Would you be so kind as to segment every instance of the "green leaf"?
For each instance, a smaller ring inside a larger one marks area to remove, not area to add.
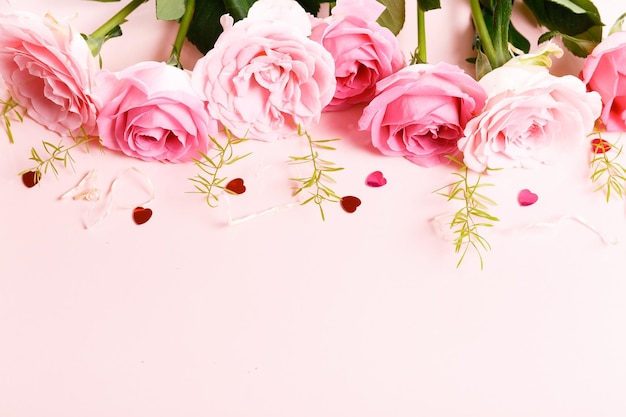
[[[441,0],[417,0],[418,4],[418,5],[422,10],[427,11],[441,8],[440,1]]]
[[[592,27],[589,31],[577,36],[570,36],[566,34],[555,31],[548,32],[541,35],[538,40],[538,43],[542,43],[556,36],[560,36],[562,39],[565,47],[576,56],[584,58],[589,55],[598,44],[601,38],[601,27]],[[598,32],[600,33],[600,37],[598,39]]]
[[[112,29],[102,38],[95,38],[87,34],[81,33],[81,35],[86,42],[89,48],[91,53],[94,57],[99,55],[102,47],[105,42],[113,38],[122,36],[123,33],[121,27],[118,25]]]
[[[223,30],[219,22],[221,16],[227,13],[226,8],[221,0],[214,0],[212,1],[200,1],[196,2],[196,8],[187,36],[188,40],[197,47],[199,51],[205,54],[212,48],[215,42]]]
[[[256,0],[203,0],[196,2],[196,8],[187,36],[188,40],[197,47],[199,51],[205,54],[213,47],[217,39],[222,32],[220,21],[221,16],[228,13],[237,21],[246,17],[249,9]],[[321,0],[298,0],[298,3],[308,12],[312,14],[318,14]]]
[[[237,21],[242,19],[246,17],[250,8],[255,1],[256,0],[223,0],[224,5],[229,14]]]
[[[379,24],[387,28],[395,35],[397,35],[403,27],[405,19],[405,5],[404,0],[378,0],[381,4],[385,5],[386,9],[377,20]]]
[[[319,11],[321,2],[322,3],[326,3],[328,1],[320,0],[297,0],[298,3],[309,13],[316,16]]]
[[[510,20],[510,16],[512,12],[510,1],[508,5],[500,5],[496,4],[496,0],[487,0],[487,5],[485,2],[481,1],[483,15],[487,29],[494,42],[494,47],[497,41],[496,38],[500,38],[501,35],[496,34],[494,27],[494,20],[499,19],[499,23],[496,23],[495,27],[497,27],[508,21],[508,40],[514,47],[527,53],[530,51],[530,43],[514,26]],[[494,16],[494,11],[497,7],[497,13],[501,14],[500,18]]]
[[[551,31],[555,31],[565,35],[577,37],[582,34],[586,33],[594,36],[593,41],[600,41],[602,36],[601,29],[603,25],[598,11],[595,5],[589,0],[524,0],[524,2],[529,8],[535,16],[539,23],[546,27]],[[591,28],[598,28],[592,31]]]
[[[185,0],[156,0],[156,13],[157,19],[164,20],[176,20],[180,19],[183,15],[185,11]]]
[[[622,31],[624,27],[624,25],[626,18],[626,13],[624,13],[617,19],[611,28],[609,32],[609,36],[610,35],[614,33]]]
[[[487,57],[482,51],[483,50],[478,50],[476,60],[475,62],[476,66],[476,77],[479,79],[494,69],[491,66]]]
[[[508,31],[510,24],[512,9],[512,2],[509,0],[496,0],[493,11],[493,33],[492,40],[497,51],[500,50],[504,52],[502,53],[508,54],[509,31]]]

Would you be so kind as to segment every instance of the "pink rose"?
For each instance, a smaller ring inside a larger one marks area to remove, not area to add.
[[[584,61],[581,77],[586,84],[589,90],[598,92],[602,98],[603,108],[600,118],[605,125],[608,131],[626,131],[626,32],[616,32],[603,40]]]
[[[474,171],[481,172],[488,168],[527,167],[548,161],[565,153],[579,143],[592,129],[601,109],[601,102],[597,93],[588,93],[584,85],[578,78],[571,76],[556,77],[550,74],[547,68],[534,65],[506,65],[492,71],[481,79],[480,83],[488,93],[489,98],[483,112],[467,124],[465,132],[467,136],[459,140],[458,146],[463,153],[466,166]]]
[[[449,162],[447,156],[458,156],[457,140],[463,136],[463,131],[467,122],[482,109],[486,99],[486,92],[474,79],[455,66],[445,63],[440,63],[436,65],[422,64],[411,65],[380,81],[377,85],[377,95],[364,110],[359,122],[359,129],[371,131],[372,143],[382,154],[394,156],[403,156],[415,164],[428,167]]]
[[[528,167],[545,162],[566,153],[582,140],[593,128],[595,121],[600,113],[601,104],[599,94],[587,92],[584,85],[577,77],[569,76],[557,77],[549,73],[547,68],[534,65],[506,65],[492,71],[483,77],[480,82],[490,96],[482,113],[468,123],[465,132],[466,136],[459,141],[459,148],[463,152],[465,165],[474,171],[481,172],[488,168]]]
[[[375,21],[386,8],[376,0],[339,0],[332,10],[332,16],[319,22],[314,26],[311,38],[321,43],[332,55],[335,61],[335,74],[337,85],[333,99],[325,109],[330,111],[344,109],[358,103],[369,102],[374,97],[377,82],[404,67],[405,61],[397,39],[390,31]]]
[[[192,76],[193,85],[203,93],[208,103],[209,112],[236,136],[269,141],[294,133],[299,125],[306,126],[318,121],[322,110],[331,100],[335,89],[334,66],[332,56],[319,44],[309,38],[311,26],[306,12],[293,0],[259,0],[251,7],[248,17],[229,27],[229,16],[222,18],[225,29],[216,42],[215,47],[196,63]]]
[[[35,121],[51,130],[63,135],[85,136],[95,134],[96,107],[91,94],[92,81],[98,67],[81,35],[72,32],[71,26],[61,24],[48,15],[44,17],[26,12],[16,12],[0,15],[0,73],[13,99],[27,109],[27,114]]]
[[[103,72],[98,75],[96,92],[103,104],[98,115],[97,121],[99,132],[103,146],[143,160],[152,161],[186,162],[198,156],[198,151],[206,152],[209,147],[209,135],[213,136],[217,135],[217,122],[210,118],[206,109],[206,104],[191,86],[190,77],[187,72],[161,62],[143,62],[127,68],[118,73]]]

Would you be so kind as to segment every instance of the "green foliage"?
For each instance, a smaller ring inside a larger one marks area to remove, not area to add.
[[[387,28],[396,35],[398,34],[404,25],[405,19],[405,0],[377,0],[387,8],[378,19],[379,24]],[[426,1],[426,3],[434,3],[431,1]],[[431,7],[431,4],[427,5]],[[429,10],[428,8],[423,10]]]
[[[246,141],[246,139],[235,138],[227,128],[225,132],[227,139],[225,146],[221,144],[215,138],[209,137],[214,146],[214,149],[218,152],[212,157],[205,153],[199,152],[201,158],[193,160],[195,164],[202,172],[189,180],[193,182],[197,193],[205,194],[207,205],[212,208],[217,207],[219,200],[217,190],[228,192],[223,184],[227,178],[218,176],[220,170],[227,165],[231,165],[240,160],[250,155],[251,153],[235,156],[232,147]]]
[[[557,36],[561,37],[563,41],[563,45],[571,52],[578,57],[585,57],[591,53],[598,43],[598,39],[601,39],[601,27],[592,27],[589,31],[579,34],[576,36],[571,36],[555,31],[546,32],[539,37],[538,43],[543,43]]]
[[[524,0],[524,2],[534,14],[539,23],[550,30],[539,39],[540,43],[556,36],[562,36],[564,44],[571,52],[580,57],[586,57],[602,39],[602,23],[600,15],[595,5],[589,0]]]
[[[606,147],[601,151],[592,150],[592,158],[590,162],[592,173],[590,178],[592,182],[601,184],[593,191],[604,191],[606,198],[609,203],[611,196],[616,195],[623,200],[626,181],[626,169],[617,161],[622,153],[623,146],[618,147],[614,144],[601,140],[605,143],[601,146]],[[610,151],[613,155],[611,156],[607,155]]]
[[[89,35],[85,34],[81,34],[85,40],[93,56],[99,56],[101,48],[105,42],[112,38],[117,37],[122,35],[122,33],[120,25],[126,22],[126,17],[142,4],[147,2],[149,0],[131,0],[128,4],[118,11],[118,12]]]
[[[185,11],[186,7],[185,6],[186,0],[156,0],[156,15],[158,19],[165,20],[175,20],[180,19],[183,15]]]
[[[246,17],[249,9],[255,0],[203,0],[197,2],[196,9],[187,34],[187,38],[203,53],[208,52],[213,46],[218,37],[222,33],[222,28],[219,21],[222,15],[228,13],[237,21]],[[309,13],[316,14],[319,10],[322,0],[297,0],[300,5]],[[403,3],[404,0],[395,0]]]
[[[457,265],[457,269],[461,264],[470,248],[473,249],[479,257],[481,270],[484,265],[481,251],[489,251],[491,247],[487,240],[480,234],[480,230],[485,227],[492,227],[494,222],[500,220],[487,212],[490,205],[495,205],[495,202],[483,194],[478,190],[494,185],[480,183],[482,175],[478,174],[475,184],[470,184],[469,175],[469,168],[453,157],[449,158],[462,166],[452,174],[460,179],[435,191],[440,195],[446,197],[448,201],[457,200],[462,202],[462,206],[454,215],[450,223],[450,227],[456,236],[454,240],[455,252],[461,254]],[[442,192],[445,188],[448,192]]]
[[[96,37],[82,33],[81,34],[86,43],[90,50],[91,54],[95,57],[99,57],[100,67],[102,67],[102,61],[100,53],[103,46],[106,41],[113,38],[122,36],[123,33],[119,25],[114,27],[108,32],[101,37]]]
[[[440,1],[441,0],[418,0],[418,5],[422,10],[427,11],[441,8]]]
[[[298,182],[299,186],[294,189],[293,195],[296,196],[306,189],[313,189],[310,192],[310,197],[303,201],[302,205],[312,202],[318,205],[322,219],[325,220],[325,216],[322,205],[324,201],[333,202],[339,202],[341,198],[326,184],[335,182],[330,173],[339,171],[344,168],[336,167],[334,163],[320,158],[318,150],[333,151],[335,148],[327,144],[339,140],[339,138],[320,140],[313,140],[309,133],[298,128],[298,136],[305,136],[308,142],[310,153],[303,156],[290,156],[290,163],[295,164],[311,164],[312,168],[312,172],[309,177],[291,178],[291,180]]]
[[[196,7],[195,13],[188,32],[187,37],[191,43],[195,45],[203,54],[212,48],[215,42],[222,31],[219,20],[222,15],[227,13],[226,8],[221,0],[214,1],[198,1]]]
[[[222,0],[225,7],[227,11],[233,18],[236,21],[240,20],[246,17],[250,8],[255,2],[257,0]]]
[[[22,175],[27,172],[35,171],[39,179],[50,170],[58,177],[60,167],[67,168],[69,165],[73,170],[75,161],[70,152],[74,149],[83,145],[88,148],[88,144],[96,139],[85,134],[78,138],[72,136],[74,143],[70,146],[65,146],[60,142],[56,145],[51,142],[46,141],[42,141],[43,149],[45,153],[45,157],[41,157],[39,153],[35,148],[31,148],[31,157],[28,159],[36,162],[35,166],[22,171],[17,175]]]
[[[530,42],[513,26],[511,19],[513,0],[474,0],[472,6],[472,13],[475,13],[474,19],[477,32],[477,38],[473,46],[479,58],[476,64],[482,66],[477,70],[477,74],[484,74],[502,65],[510,59],[509,43],[519,50],[526,52],[530,51]]]
[[[2,105],[2,116],[4,120],[5,127],[10,143],[14,144],[14,137],[11,128],[11,123],[13,118],[22,123],[24,115],[20,112],[18,108],[19,104],[10,96],[6,101],[0,99],[0,105]]]
[[[618,18],[612,26],[609,32],[609,35],[613,34],[617,32],[620,32],[624,30],[624,24],[626,20],[626,12],[619,17]]]

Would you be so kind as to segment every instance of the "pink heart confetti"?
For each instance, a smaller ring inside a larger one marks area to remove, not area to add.
[[[366,185],[370,186],[371,187],[379,187],[383,186],[387,183],[387,179],[384,176],[381,171],[374,171],[367,176],[366,181]]]
[[[538,200],[538,195],[534,193],[527,189],[524,189],[519,192],[518,197],[518,201],[521,207],[522,206],[528,206],[533,204],[537,202]]]

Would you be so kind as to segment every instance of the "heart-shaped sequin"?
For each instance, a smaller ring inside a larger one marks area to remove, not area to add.
[[[26,187],[31,188],[37,184],[41,178],[41,173],[38,171],[27,171],[22,175],[22,179],[23,183]]]
[[[345,196],[340,199],[340,204],[341,206],[346,212],[351,213],[355,212],[357,208],[361,205],[361,201],[358,197],[352,196]]]
[[[133,211],[133,219],[136,224],[139,225],[146,223],[152,216],[153,213],[151,209],[149,208],[140,207],[136,207]]]
[[[519,192],[518,197],[518,203],[522,206],[528,206],[533,204],[537,202],[538,200],[538,195],[534,193],[527,189],[524,189]]]
[[[387,183],[387,179],[384,176],[381,171],[374,171],[367,176],[366,181],[366,185],[370,186],[371,187],[379,187],[383,186]]]
[[[238,195],[243,194],[246,190],[243,179],[241,178],[235,178],[227,183],[226,187],[226,190],[233,194],[237,194]]]

